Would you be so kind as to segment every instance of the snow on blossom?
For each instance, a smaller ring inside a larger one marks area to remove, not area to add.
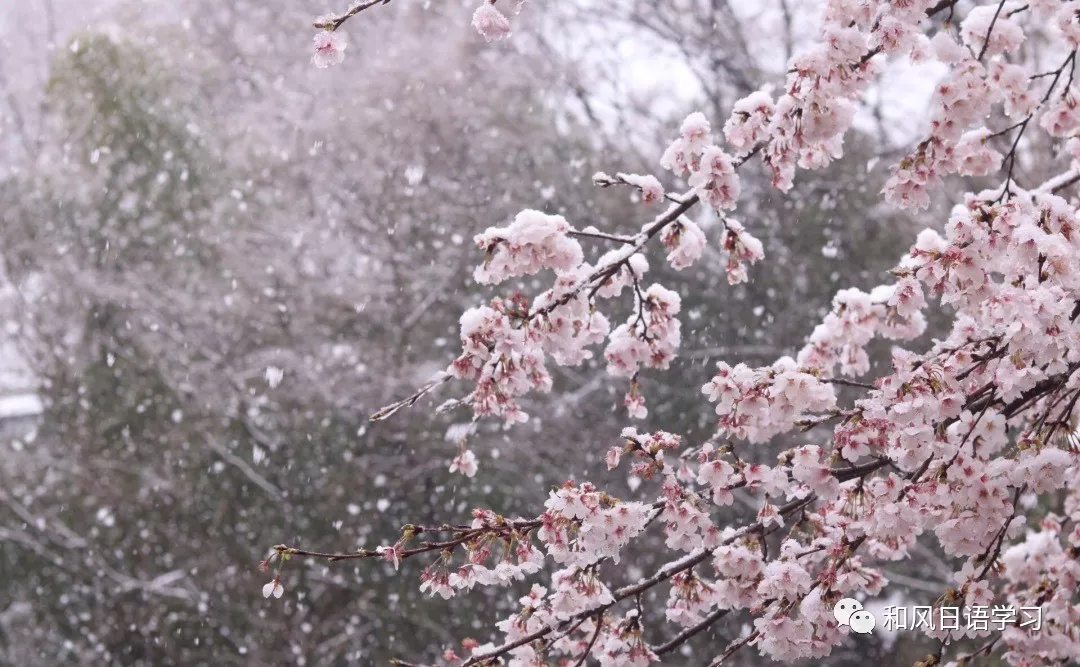
[[[312,63],[319,68],[326,68],[332,65],[341,63],[344,59],[344,52],[347,46],[347,42],[344,34],[336,31],[321,31],[314,36],[314,52],[312,56]]]
[[[558,272],[569,271],[584,261],[580,243],[566,235],[571,227],[561,215],[550,215],[534,210],[520,211],[509,226],[502,228],[491,227],[474,238],[477,246],[486,252],[485,263],[474,271],[474,277],[478,282],[486,284],[499,283],[511,277],[534,274],[547,267]]]
[[[763,91],[757,91],[737,101],[733,106],[731,115],[725,124],[723,130],[728,143],[738,151],[745,152],[750,150],[767,136],[768,127],[775,109],[771,96]]]
[[[675,317],[681,309],[681,299],[677,293],[657,284],[652,284],[638,299],[638,311],[630,316],[627,323],[621,325],[612,331],[604,355],[608,363],[608,371],[615,376],[631,377],[643,366],[656,369],[666,369],[674,358],[681,341],[681,322]]]
[[[681,270],[692,266],[701,256],[707,241],[704,233],[697,224],[683,217],[668,225],[661,233],[661,241],[670,251],[667,256],[668,261],[674,269]]]
[[[680,137],[670,144],[660,160],[660,165],[678,175],[688,172],[693,172],[697,170],[702,154],[712,141],[711,126],[703,114],[699,112],[693,112],[685,119],[680,128]]]
[[[917,62],[924,57],[923,50],[930,50],[929,45],[924,42],[925,38],[911,22],[903,20],[893,15],[885,14],[880,20],[871,42],[872,46],[882,49],[885,53],[892,54],[909,53],[912,61]]]
[[[1080,17],[1077,12],[1078,6],[1074,0],[1065,3],[1058,8],[1054,16],[1054,24],[1072,47],[1074,49],[1080,47]],[[1038,3],[1046,5],[1051,3]],[[1034,5],[1037,3],[1029,3]]]
[[[989,57],[1016,50],[1025,39],[1024,32],[1008,11],[1003,11],[996,5],[992,6],[986,5],[972,8],[959,26],[962,41],[977,54],[984,50]],[[1019,7],[1021,3],[1004,3],[1014,5],[1012,9]]]
[[[867,50],[866,38],[862,31],[856,26],[842,26],[835,24],[829,24],[822,29],[821,40],[825,46],[830,59],[835,62],[853,62],[860,58]]]
[[[1029,77],[1026,69],[1020,65],[1008,63],[1001,60],[995,60],[989,65],[988,80],[1005,95],[1003,110],[1008,117],[1016,119],[1022,119],[1033,113],[1039,103],[1039,97],[1032,89],[1032,81]]]
[[[702,392],[714,403],[720,432],[757,442],[762,442],[794,428],[794,422],[809,413],[821,412],[834,407],[836,399],[832,386],[821,382],[817,377],[801,370],[793,359],[784,357],[769,367],[753,369],[741,363],[733,367],[724,362],[717,362],[717,371],[712,380],[702,388]]]
[[[1001,165],[1003,156],[986,142],[991,133],[987,128],[966,132],[957,143],[955,149],[955,155],[959,165],[959,174],[969,176],[982,176],[997,170]]]
[[[720,211],[734,208],[741,192],[740,181],[730,157],[718,146],[710,145],[702,151],[698,167],[693,170],[687,182],[697,195],[712,208]]]
[[[813,583],[813,578],[803,567],[793,560],[773,560],[764,567],[762,579],[758,586],[758,592],[763,598],[792,599],[809,591],[810,587]]]
[[[1042,128],[1052,136],[1059,137],[1070,135],[1080,127],[1080,103],[1074,91],[1071,88],[1068,94],[1049,103],[1040,118],[1039,123]]]
[[[626,286],[632,285],[635,280],[641,281],[649,269],[649,263],[644,254],[633,254],[624,262],[620,262],[619,255],[619,250],[611,250],[601,256],[597,262],[597,266],[607,266],[618,265],[617,270],[602,282],[597,292],[597,296],[604,298],[618,297]]]
[[[1027,3],[1032,12],[1042,18],[1053,13],[1062,8],[1060,0],[1032,0]],[[1065,4],[1066,7],[1073,4],[1073,0],[1069,0]]]
[[[652,202],[662,200],[664,196],[664,190],[660,182],[655,176],[649,175],[627,174],[621,173],[617,175],[625,182],[638,189],[642,197],[642,202],[647,204]]]
[[[970,54],[952,38],[948,31],[938,31],[931,40],[931,46],[937,59],[944,63],[948,64],[957,63],[967,58]]]
[[[747,264],[753,265],[765,257],[762,243],[745,229],[739,221],[731,219],[724,219],[724,226],[725,230],[721,242],[721,244],[728,256],[726,271],[728,282],[732,285],[748,281],[748,276],[746,268]]]
[[[501,40],[511,35],[511,26],[509,20],[494,5],[494,0],[485,0],[475,11],[472,18],[472,27],[489,42]]]

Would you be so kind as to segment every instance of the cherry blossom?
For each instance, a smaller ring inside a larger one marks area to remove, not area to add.
[[[465,450],[455,457],[449,469],[451,473],[459,472],[470,478],[475,476],[478,468],[475,454],[470,450]]]
[[[697,170],[703,153],[711,143],[712,136],[710,122],[699,112],[694,112],[685,119],[680,128],[680,136],[668,148],[659,161],[663,168],[671,170],[677,175]]]
[[[476,244],[487,253],[483,266],[477,268],[474,274],[475,279],[482,283],[499,283],[511,277],[535,273],[544,268],[567,272],[580,264],[583,258],[580,244],[568,236],[569,225],[562,216],[551,216],[538,211],[526,210],[518,214],[510,225],[504,228],[491,228],[475,237]]]
[[[973,8],[961,23],[960,32],[963,42],[977,53],[983,52],[991,56],[1005,53],[1017,49],[1025,38],[1022,28],[1010,17],[1013,11],[1021,7],[1022,3],[1016,2],[1004,2],[1000,10],[997,6],[982,6]]]
[[[640,191],[643,203],[647,204],[653,202],[663,199],[664,195],[664,190],[658,179],[654,176],[650,175],[626,174],[619,173],[618,179],[636,188]],[[594,175],[594,183],[598,180]]]
[[[704,233],[697,224],[685,218],[681,219],[666,227],[662,233],[661,242],[672,251],[666,256],[668,261],[675,270],[685,269],[693,265],[701,256],[707,241]]]
[[[734,104],[731,117],[726,122],[723,129],[727,141],[736,149],[743,152],[751,149],[766,137],[770,121],[775,110],[775,106],[770,96],[763,91],[757,91],[741,99]]]
[[[1080,104],[1071,89],[1068,94],[1048,106],[1041,116],[1039,123],[1049,134],[1056,137],[1067,136],[1080,127]]]
[[[724,226],[725,230],[722,238],[721,245],[728,255],[727,272],[727,277],[729,284],[737,284],[748,281],[747,264],[753,265],[765,257],[762,243],[745,229],[741,222],[731,219],[724,219]]]
[[[272,596],[275,598],[281,598],[284,592],[283,587],[276,576],[274,580],[264,585],[262,591],[264,599]]]
[[[957,143],[955,149],[955,157],[959,164],[959,173],[968,176],[980,176],[996,171],[1000,167],[1002,160],[1002,155],[987,145],[987,138],[991,135],[987,129],[966,132]]]
[[[344,34],[332,31],[323,31],[316,34],[314,38],[314,52],[312,56],[312,63],[319,68],[326,68],[332,65],[341,63],[344,59],[344,52],[347,46]]]
[[[489,42],[496,41],[509,37],[511,33],[511,26],[509,21],[494,5],[494,0],[486,0],[473,12],[472,25],[475,30]]]
[[[731,159],[721,148],[711,144],[703,150],[698,161],[698,167],[694,170],[687,182],[699,197],[713,208],[720,210],[733,209],[739,197],[741,187]]]

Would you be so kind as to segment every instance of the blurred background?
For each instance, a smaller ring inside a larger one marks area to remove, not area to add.
[[[819,2],[706,0],[621,0],[526,3],[511,41],[488,45],[468,27],[473,3],[398,0],[348,21],[346,61],[325,71],[310,65],[311,19],[341,6],[293,0],[0,0],[0,665],[368,665],[399,657],[423,663],[468,635],[483,641],[521,593],[483,590],[449,602],[421,597],[417,576],[424,562],[406,561],[397,575],[385,562],[289,563],[282,600],[264,600],[258,563],[276,542],[332,551],[393,542],[404,523],[461,522],[476,505],[511,515],[535,515],[552,484],[588,478],[629,496],[625,477],[607,473],[601,459],[627,422],[621,382],[605,376],[602,363],[558,369],[554,393],[530,398],[531,421],[512,430],[484,421],[468,439],[482,466],[473,479],[447,473],[467,412],[436,415],[432,407],[463,389],[453,384],[386,422],[369,424],[366,415],[416,387],[458,354],[457,320],[463,309],[508,291],[538,292],[545,276],[497,290],[472,284],[473,235],[527,207],[563,214],[575,225],[631,234],[654,214],[620,190],[596,190],[589,179],[596,170],[660,174],[658,157],[687,112],[701,109],[719,130],[733,101],[764,84],[783,86],[785,60],[814,37]],[[889,166],[916,136],[936,73],[901,63],[891,67],[845,143],[845,158],[826,171],[801,173],[790,194],[775,193],[757,165],[744,170],[740,220],[765,243],[768,260],[751,270],[750,284],[728,287],[715,221],[701,218],[712,244],[701,262],[676,274],[654,253],[652,277],[683,294],[683,355],[669,372],[643,375],[650,413],[639,429],[664,428],[697,443],[708,436],[715,416],[699,394],[717,359],[767,364],[802,342],[840,287],[878,285],[920,228],[948,209],[947,197],[922,220],[885,209],[877,197]],[[936,596],[951,571],[932,548],[890,576],[914,596]],[[861,665],[890,651],[889,665],[912,661],[926,651],[881,635],[834,653],[828,665]],[[698,636],[675,662],[702,664],[742,631],[739,620]],[[664,562],[647,540],[606,575],[615,582],[635,579]],[[648,636],[659,643],[675,632],[662,619],[662,605]],[[772,460],[775,447],[743,451],[743,458]],[[765,662],[750,648],[739,664]],[[750,511],[736,502],[731,521]]]

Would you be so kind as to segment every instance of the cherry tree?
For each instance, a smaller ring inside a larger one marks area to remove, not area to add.
[[[426,559],[419,591],[448,599],[478,587],[531,585],[516,614],[492,621],[493,640],[444,648],[446,665],[643,664],[660,661],[698,634],[720,623],[748,621],[740,637],[715,652],[714,665],[748,646],[777,661],[823,658],[845,639],[831,609],[840,598],[878,595],[890,585],[881,564],[910,558],[918,539],[934,539],[954,566],[954,580],[933,605],[1039,607],[1042,627],[930,629],[937,649],[922,664],[961,663],[993,654],[1014,665],[1062,664],[1080,660],[1080,467],[1076,430],[1080,380],[1080,227],[1075,200],[1062,194],[1080,180],[1080,103],[1073,79],[1080,39],[1080,2],[1048,0],[976,4],[945,0],[829,0],[824,5],[818,44],[790,59],[786,84],[776,95],[763,88],[740,99],[719,127],[699,112],[688,116],[657,164],[684,185],[667,192],[655,174],[597,173],[596,186],[634,191],[655,214],[635,232],[575,226],[570,219],[525,208],[511,222],[477,233],[476,283],[493,286],[519,276],[554,275],[548,288],[533,295],[497,295],[460,316],[461,353],[413,394],[370,417],[385,420],[445,384],[466,388],[438,410],[461,409],[511,425],[528,420],[519,399],[552,389],[551,366],[575,366],[601,353],[611,375],[625,379],[627,424],[648,413],[641,377],[666,370],[682,345],[679,287],[649,281],[650,263],[667,262],[676,270],[695,264],[709,242],[720,243],[732,285],[769,266],[752,219],[737,219],[742,168],[759,161],[778,190],[787,191],[800,170],[821,169],[840,157],[859,105],[890,58],[938,63],[942,71],[922,138],[894,167],[881,195],[887,204],[911,211],[925,209],[958,175],[987,177],[992,187],[964,195],[939,228],[922,231],[892,271],[892,281],[869,291],[842,289],[803,347],[763,368],[719,360],[701,390],[716,415],[715,434],[705,442],[688,442],[675,433],[625,428],[605,454],[609,469],[624,468],[638,483],[635,498],[617,497],[588,481],[566,481],[533,517],[506,517],[495,508],[475,508],[471,522],[405,526],[399,538],[372,549],[325,553],[278,544],[262,565],[273,572],[263,595],[280,597],[293,559]],[[344,60],[337,29],[378,0],[316,21],[314,64],[324,66]],[[662,533],[668,562],[639,579],[618,566],[631,544],[652,532]],[[472,24],[489,42],[509,36],[521,3],[484,1],[474,13]],[[1028,154],[1034,133],[1047,134],[1065,162],[1059,175],[1039,184],[1024,177],[1024,163],[1055,158]],[[947,335],[924,344],[920,339],[935,298],[951,320]],[[738,526],[717,523],[713,510],[733,503],[737,495],[757,509]],[[773,465],[746,462],[738,452],[778,440],[786,446]],[[667,625],[647,628],[642,595],[661,591]],[[1032,61],[1022,47],[1034,32],[1052,40],[1049,66]],[[873,374],[868,347],[877,340],[892,341],[891,368]],[[722,222],[720,238],[711,240],[687,214],[693,209],[709,211]],[[448,472],[472,475],[483,461],[463,443]],[[621,299],[630,302],[633,314],[621,322],[607,316]],[[859,392],[854,400],[841,400],[838,387]],[[814,445],[805,434],[812,430],[829,434]]]

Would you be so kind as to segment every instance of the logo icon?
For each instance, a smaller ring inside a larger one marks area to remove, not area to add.
[[[863,609],[862,603],[852,598],[842,598],[834,607],[834,616],[839,624],[849,626],[853,632],[860,634],[868,634],[872,632],[876,624],[876,619],[872,613]]]

